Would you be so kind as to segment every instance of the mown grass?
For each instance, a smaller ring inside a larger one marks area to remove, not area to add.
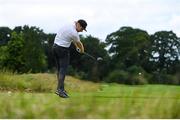
[[[0,76],[0,114],[0,118],[180,118],[180,86],[156,85],[152,85],[132,86],[113,84],[99,83],[95,83],[84,81],[79,80],[69,76],[66,79],[65,84],[70,97],[69,99],[63,99],[54,94],[56,87],[56,74],[26,74],[20,75],[8,73],[2,73],[1,71]]]

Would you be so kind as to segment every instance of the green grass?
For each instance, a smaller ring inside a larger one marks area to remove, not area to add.
[[[56,78],[55,74],[27,74],[19,75],[0,72],[0,118],[162,118],[180,118],[180,86],[156,85],[152,85],[132,86],[113,84],[98,83],[94,83],[86,81],[82,81],[69,76],[67,77],[65,82],[66,88],[70,96],[69,100],[61,98],[54,94],[56,87]]]

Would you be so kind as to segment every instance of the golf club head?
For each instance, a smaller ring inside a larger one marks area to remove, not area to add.
[[[98,61],[102,61],[104,59],[102,57],[98,57],[97,60]]]

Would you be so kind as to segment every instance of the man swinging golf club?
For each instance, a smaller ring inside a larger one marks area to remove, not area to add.
[[[54,42],[54,44],[52,48],[53,54],[56,62],[57,74],[58,83],[56,92],[55,93],[61,97],[66,98],[68,98],[69,97],[66,92],[64,88],[64,82],[66,74],[66,73],[68,66],[70,57],[69,48],[71,43],[73,42],[76,47],[76,48],[80,53],[84,53],[84,47],[80,40],[80,38],[78,32],[82,32],[84,29],[86,32],[86,28],[87,24],[85,20],[81,19],[72,24],[66,25],[61,28],[56,35]]]

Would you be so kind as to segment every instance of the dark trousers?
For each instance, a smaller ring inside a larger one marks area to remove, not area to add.
[[[54,59],[55,57],[57,72],[57,77],[58,81],[57,90],[60,90],[58,89],[64,90],[64,82],[67,70],[69,63],[70,56],[69,49],[69,48],[62,47],[55,44],[54,44],[52,48]]]

